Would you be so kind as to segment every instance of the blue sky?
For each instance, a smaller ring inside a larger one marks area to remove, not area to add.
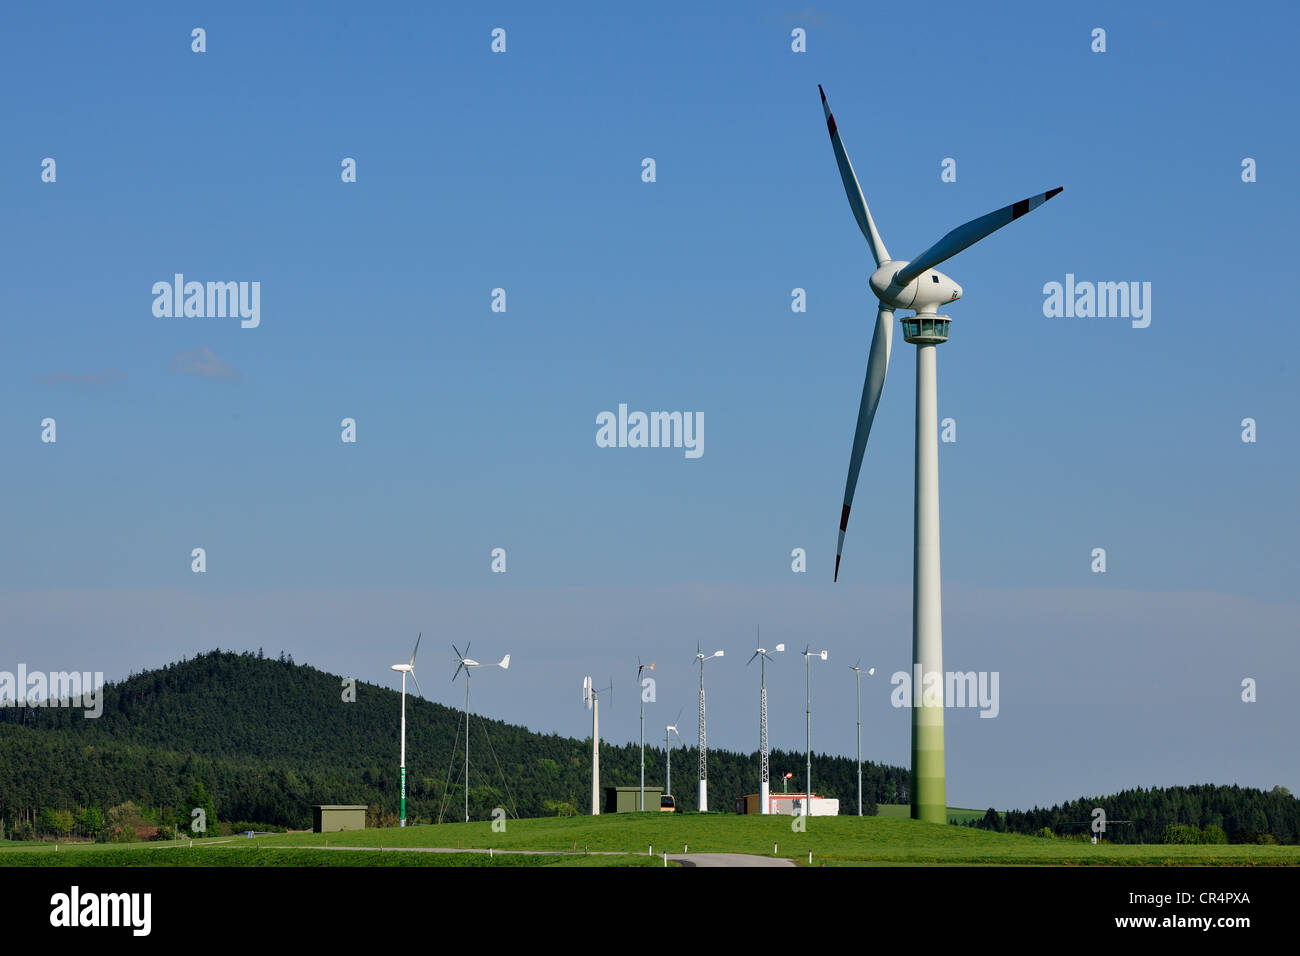
[[[877,223],[894,257],[911,258],[958,223],[1060,184],[1064,194],[940,267],[965,289],[938,360],[940,416],[956,419],[957,442],[940,446],[946,667],[1001,672],[999,718],[949,712],[949,801],[1018,807],[1132,786],[1210,781],[1299,788],[1300,744],[1276,740],[1276,728],[1300,723],[1295,623],[1296,329],[1279,305],[1294,271],[1293,9],[1268,3],[1238,17],[1204,3],[1076,7],[917,5],[868,12],[851,3],[702,12],[688,4],[543,15],[527,4],[459,14],[389,4],[382,15],[324,3],[269,16],[254,5],[140,5],[135,13],[12,11],[0,39],[7,148],[0,154],[6,318],[1,333],[0,666],[94,669],[115,677],[215,646],[283,648],[322,668],[385,683],[422,629],[433,674],[453,640],[515,657],[510,673],[475,683],[476,709],[538,729],[584,734],[581,676],[634,674],[635,656],[661,660],[657,727],[693,701],[695,641],[727,648],[710,677],[710,743],[746,751],[756,746],[756,677],[741,669],[760,623],[768,640],[832,650],[817,688],[816,748],[853,753],[852,660],[906,670],[910,656],[914,350],[899,335],[862,472],[839,584],[830,583],[843,483],[875,308],[865,281],[874,267],[842,193],[816,91],[823,83]],[[192,280],[261,282],[261,323],[153,316],[151,286],[179,272]],[[703,412],[705,451],[597,448],[595,416],[618,408]],[[1153,320],[1045,318],[1042,287],[1069,274],[1080,280],[1151,282]],[[878,678],[866,695],[870,758],[907,763],[909,724]],[[773,669],[773,745],[802,746],[802,661],[786,658]],[[221,379],[175,372],[173,356],[207,349],[234,374]],[[637,733],[627,692],[601,724],[616,741]],[[1245,676],[1261,680],[1258,704],[1239,701]],[[208,572],[190,573],[191,548],[207,549]],[[808,573],[790,572],[793,547],[807,549]],[[458,692],[426,679],[431,696],[454,704]],[[492,548],[506,548],[508,572],[490,573]],[[357,444],[339,441],[342,418],[357,420]],[[39,441],[44,417],[57,419],[58,443]],[[357,159],[357,183],[340,182],[342,158]],[[1092,548],[1107,549],[1107,573],[1090,572]],[[190,52],[193,27],[207,29],[207,53]],[[507,30],[507,52],[490,53],[492,28]],[[1241,182],[1242,158],[1257,160],[1258,182]],[[1257,420],[1258,442],[1241,442],[1242,418]],[[793,28],[807,29],[807,53],[790,51]],[[57,182],[41,182],[42,158],[57,160]],[[807,290],[807,312],[790,311],[793,288]],[[1093,28],[1106,29],[1106,53],[1090,52]],[[642,158],[655,158],[657,182],[641,182]],[[957,182],[939,180],[946,157],[957,160]],[[496,287],[507,290],[507,312],[489,310]]]

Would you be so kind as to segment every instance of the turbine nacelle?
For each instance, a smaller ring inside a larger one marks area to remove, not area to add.
[[[904,260],[884,262],[870,277],[869,284],[873,292],[884,306],[896,309],[912,309],[920,313],[933,313],[938,308],[961,298],[963,289],[948,276],[934,269],[927,270],[907,283],[899,283],[898,276],[909,263]]]

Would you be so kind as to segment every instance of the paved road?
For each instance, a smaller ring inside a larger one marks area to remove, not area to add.
[[[741,854],[715,853],[700,853],[696,854],[676,855],[670,854],[669,859],[684,867],[795,867],[794,862],[786,858]]]

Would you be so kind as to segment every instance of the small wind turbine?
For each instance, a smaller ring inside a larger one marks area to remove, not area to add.
[[[860,680],[862,672],[860,660],[849,668],[855,672],[857,685],[857,767],[858,789],[858,816],[863,816],[862,791],[861,748],[860,744],[861,730],[861,685]],[[874,675],[874,667],[867,669],[868,676]]]
[[[839,172],[850,206],[877,266],[868,283],[879,304],[857,419],[839,527],[835,572],[837,580],[847,523],[871,426],[883,388],[891,349],[894,309],[911,309],[916,313],[901,318],[905,341],[917,346],[914,514],[914,596],[913,661],[921,676],[942,672],[936,346],[947,341],[951,318],[937,314],[937,309],[962,297],[962,287],[934,267],[1061,193],[1063,186],[1019,201],[957,227],[912,261],[892,260],[875,225],[823,91],[818,87]],[[947,822],[944,759],[943,708],[939,704],[912,707],[912,756],[911,817],[939,823]]]
[[[769,814],[769,758],[767,724],[767,701],[765,685],[765,662],[772,659],[764,648],[759,646],[749,660],[747,666],[756,658],[760,659],[761,686],[760,699],[760,751],[761,769],[760,792],[761,814]],[[775,652],[783,652],[785,647],[784,643],[779,643],[774,648]],[[757,632],[761,642],[761,630]]]
[[[598,715],[598,701],[600,693],[608,693],[612,699],[612,677],[609,685],[605,689],[598,690],[594,688],[594,684],[591,677],[587,675],[583,682],[583,701],[586,707],[593,712],[592,736],[593,742],[592,765],[592,777],[591,812],[593,816],[600,814],[599,795],[599,738]]]
[[[814,657],[818,657],[823,661],[828,660],[828,651],[824,649],[818,652],[810,651],[810,645],[806,645],[803,655],[806,663],[806,726],[807,738],[806,789],[804,808],[804,815],[807,816],[811,814],[812,791],[811,786],[811,708],[810,671],[811,661]]]
[[[640,709],[641,751],[640,774],[640,788],[639,809],[644,812],[645,784],[645,745],[644,722],[644,709],[645,697],[644,688],[641,683],[643,671],[648,670],[653,671],[655,666],[653,662],[648,665],[642,664],[638,655],[637,685],[641,700]]]
[[[703,680],[705,662],[714,658],[724,657],[724,650],[719,650],[710,655],[705,655],[700,651],[698,641],[695,659],[700,669],[699,702],[698,709],[699,783],[698,812],[707,812],[707,744],[705,710],[705,694]]]
[[[453,683],[463,669],[466,675],[466,695],[465,710],[466,748],[464,772],[465,776],[465,797],[464,802],[465,822],[469,822],[468,798],[469,788],[469,727],[470,679],[473,668],[484,665],[468,656],[471,644],[467,643],[466,651],[463,655],[453,643],[453,647],[458,665],[452,679]],[[495,665],[504,669],[508,669],[511,655],[508,653]]]
[[[400,826],[406,827],[406,773],[405,750],[405,693],[406,679],[408,672],[422,698],[422,692],[414,673],[414,663],[422,633],[420,632],[409,663],[392,665],[391,669],[400,672],[402,676],[401,709],[400,782]]]
[[[683,708],[679,708],[679,714],[674,718],[674,723],[666,726],[666,777],[665,794],[671,796],[671,735],[676,733],[680,742],[681,736],[678,730],[678,725]]]

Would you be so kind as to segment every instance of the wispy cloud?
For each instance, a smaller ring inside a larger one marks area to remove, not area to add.
[[[229,381],[242,381],[242,374],[216,355],[207,346],[202,346],[198,350],[179,352],[171,356],[171,364],[173,372],[209,379]]]
[[[100,372],[91,372],[76,374],[60,371],[40,376],[36,379],[42,384],[54,386],[69,386],[81,389],[87,389],[111,387],[125,383],[127,376],[123,370],[112,368],[107,368]]]

